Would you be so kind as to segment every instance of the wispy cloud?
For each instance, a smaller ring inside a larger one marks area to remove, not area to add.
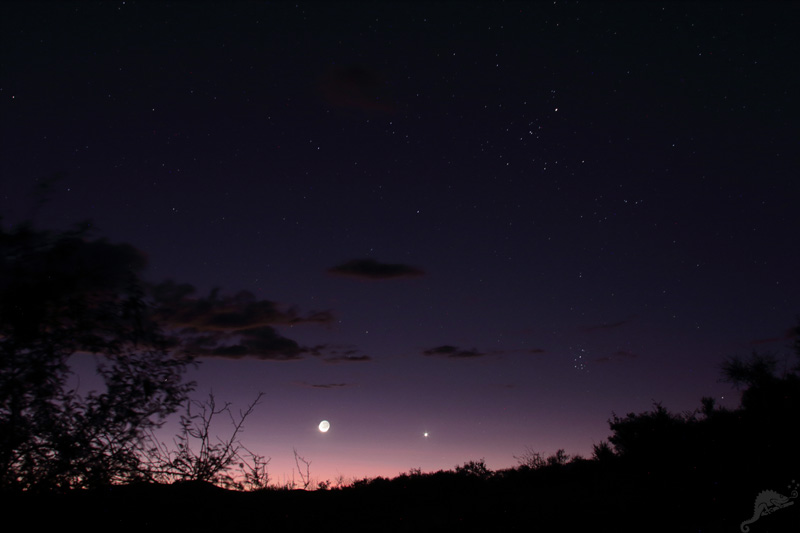
[[[328,272],[335,275],[347,276],[366,279],[391,279],[400,278],[419,277],[425,275],[424,271],[412,266],[401,264],[382,263],[372,259],[355,259],[330,268],[329,267]]]
[[[432,356],[448,358],[455,358],[457,359],[481,357],[489,354],[473,349],[465,349],[450,345],[442,345],[440,346],[425,350],[421,353],[426,356]]]
[[[349,387],[353,384],[345,383],[317,383],[299,382],[295,382],[295,385],[308,388],[321,389],[335,389]]]
[[[242,291],[230,296],[220,295],[219,289],[213,289],[207,297],[194,297],[196,290],[192,285],[167,281],[153,286],[151,292],[158,307],[154,314],[154,318],[172,327],[190,327],[205,331],[228,331],[243,330],[268,325],[293,325],[303,323],[327,324],[334,320],[330,311],[314,311],[302,317],[294,307],[282,308],[275,302],[268,300],[259,300],[250,291]]]
[[[369,362],[373,360],[371,356],[367,355],[346,355],[342,356],[333,356],[324,358],[323,361],[330,364],[349,363]]]
[[[358,349],[352,346],[320,345],[315,347],[309,352],[315,356],[320,357],[322,361],[329,364],[356,363],[369,362],[373,360],[371,356],[364,354]]]
[[[227,358],[231,359],[252,358],[264,360],[284,361],[301,359],[305,353],[310,353],[311,349],[300,346],[296,341],[282,336],[273,328],[268,325],[255,328],[230,332],[217,331],[203,332],[192,328],[181,330],[178,335],[182,339],[181,346],[183,350],[195,356]]]

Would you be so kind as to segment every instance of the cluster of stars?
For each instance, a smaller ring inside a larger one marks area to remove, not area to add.
[[[573,358],[573,369],[579,372],[584,372],[585,374],[588,370],[584,356],[586,353],[585,349],[581,348],[579,350],[579,354]]]

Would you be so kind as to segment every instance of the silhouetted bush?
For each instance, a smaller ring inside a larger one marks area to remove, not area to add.
[[[455,473],[462,476],[466,476],[481,479],[487,479],[492,473],[485,463],[484,458],[477,461],[469,461],[455,468]]]
[[[143,439],[144,447],[142,475],[155,482],[163,483],[186,482],[207,483],[230,489],[243,490],[259,490],[267,488],[269,484],[268,466],[269,458],[250,452],[239,440],[245,422],[264,394],[260,394],[236,419],[228,402],[218,407],[214,395],[210,394],[205,402],[187,401],[185,413],[180,416],[180,431],[175,437],[176,448],[172,449],[152,435]],[[211,433],[212,421],[220,415],[228,417],[232,428],[230,435],[225,439]]]

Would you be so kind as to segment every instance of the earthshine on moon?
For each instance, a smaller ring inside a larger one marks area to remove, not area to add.
[[[330,428],[330,423],[326,420],[322,420],[324,421],[321,421],[318,427],[319,427],[319,431],[324,433],[328,431]]]

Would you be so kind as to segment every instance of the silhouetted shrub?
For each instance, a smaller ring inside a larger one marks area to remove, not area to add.
[[[613,434],[608,438],[619,456],[629,458],[657,457],[662,461],[666,460],[686,438],[686,428],[690,425],[695,423],[694,415],[689,414],[683,415],[671,413],[659,403],[655,403],[652,411],[637,414],[631,413],[622,418],[613,413],[609,424]]]
[[[526,445],[525,452],[519,456],[514,456],[519,466],[535,470],[544,466],[548,463],[541,453],[536,451]]]
[[[489,478],[492,472],[485,463],[484,458],[476,461],[469,461],[460,466],[456,466],[455,470],[456,474],[481,479]]]
[[[608,441],[602,441],[599,443],[593,445],[593,451],[592,458],[597,461],[606,462],[613,460],[616,456],[611,446]]]
[[[187,401],[185,414],[181,415],[179,432],[175,437],[176,449],[171,449],[152,435],[143,440],[146,450],[142,472],[148,479],[161,483],[188,482],[206,483],[237,490],[264,490],[269,484],[268,464],[270,459],[250,452],[240,441],[238,436],[243,430],[244,423],[264,394],[259,393],[255,400],[243,411],[239,412],[238,420],[233,414],[229,403],[218,406],[212,393],[205,402]],[[224,439],[210,432],[214,418],[221,415],[229,417],[232,429],[230,435]]]

